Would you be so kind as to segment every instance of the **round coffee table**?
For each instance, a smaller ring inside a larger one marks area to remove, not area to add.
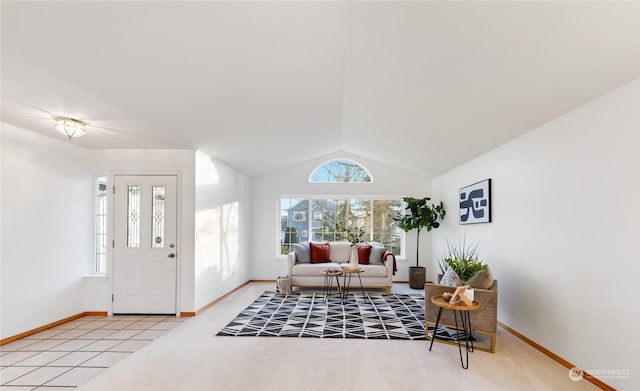
[[[342,267],[343,279],[343,283],[342,300],[343,304],[347,299],[350,287],[352,275],[355,274],[359,277],[358,278],[361,290],[363,296],[366,296],[364,291],[360,274],[364,272],[364,269],[360,268],[353,269],[348,267]]]
[[[339,282],[339,278],[344,272],[340,269],[327,269],[320,272],[324,277],[323,293],[323,297],[326,302],[331,293],[332,287],[332,283],[335,276],[337,291],[338,295],[341,291]]]

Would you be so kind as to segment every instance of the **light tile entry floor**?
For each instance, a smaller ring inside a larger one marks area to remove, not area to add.
[[[86,316],[13,342],[0,347],[0,390],[16,391],[21,390],[55,390],[60,391],[73,389],[164,334],[181,325],[186,319],[172,316],[156,315],[118,315],[109,317]]]

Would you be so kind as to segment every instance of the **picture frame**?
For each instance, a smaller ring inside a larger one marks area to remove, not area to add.
[[[459,224],[463,225],[468,224],[487,223],[491,223],[491,178],[461,188],[459,192]]]
[[[457,305],[455,304],[469,306],[473,305],[473,301],[468,298],[466,294],[466,292],[469,287],[470,286],[467,285],[463,286],[457,287],[453,294],[449,302],[450,305]]]

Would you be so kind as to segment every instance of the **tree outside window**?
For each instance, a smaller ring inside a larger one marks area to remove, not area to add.
[[[351,198],[344,199],[312,197],[313,198],[281,198],[280,202],[281,230],[281,254],[286,254],[291,251],[292,245],[301,241],[309,240],[322,242],[327,241],[353,241],[355,232],[363,233],[358,237],[363,241],[381,243],[396,255],[401,255],[402,251],[401,245],[404,232],[398,228],[398,223],[391,218],[401,211],[402,203],[401,199]],[[304,220],[298,220],[298,212],[304,215]],[[303,234],[306,230],[310,233],[309,239]],[[311,220],[305,218],[309,215],[314,216]],[[323,217],[320,219],[314,218],[319,214]]]

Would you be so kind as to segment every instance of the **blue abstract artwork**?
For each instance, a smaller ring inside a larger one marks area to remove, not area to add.
[[[491,222],[490,198],[491,194],[491,179],[487,179],[460,189],[459,206],[460,217],[459,222],[461,224],[465,224],[484,223]]]

